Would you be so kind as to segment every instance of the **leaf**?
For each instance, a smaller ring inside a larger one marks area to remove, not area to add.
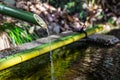
[[[70,8],[74,6],[75,6],[75,2],[68,2],[66,6],[68,7],[66,8]]]

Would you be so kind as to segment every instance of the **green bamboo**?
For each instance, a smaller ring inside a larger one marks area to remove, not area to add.
[[[49,43],[45,43],[47,44],[43,44],[39,46],[29,50],[27,50],[23,52],[15,53],[17,54],[9,56],[6,58],[4,58],[0,59],[0,70],[2,70],[10,67],[23,62],[31,59],[46,53],[50,51],[50,48]],[[64,37],[63,37],[57,40],[51,42],[51,50],[53,50],[61,47],[72,43],[85,37],[86,35],[83,33],[75,33],[68,36]],[[103,28],[101,24],[100,26],[102,27],[97,27],[90,29],[86,30],[87,34],[90,35],[103,30]]]
[[[10,16],[18,19],[23,20],[27,22],[34,23],[32,24],[37,24],[38,26],[38,22],[36,22],[36,21],[33,15],[34,15],[34,14],[26,11],[15,8],[13,8],[0,4],[0,13],[4,15]]]

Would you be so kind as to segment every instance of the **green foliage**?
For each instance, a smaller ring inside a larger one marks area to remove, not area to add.
[[[115,20],[113,18],[109,18],[108,21],[108,23],[114,25],[115,24]]]
[[[39,38],[39,36],[37,34],[37,32],[36,34],[34,30],[31,31],[31,29],[32,27],[25,24],[21,24],[22,27],[25,32],[31,36],[32,40],[35,40]]]
[[[74,13],[72,14],[77,13],[81,13],[79,12],[83,11],[82,4],[84,3],[80,1],[70,1],[72,2],[67,2],[69,3],[65,4],[66,10],[68,13]]]
[[[79,19],[84,22],[85,22],[87,15],[87,11],[86,13],[83,9],[79,14]]]
[[[17,45],[21,44],[32,41],[34,38],[32,38],[32,37],[28,32],[28,31],[17,26],[13,25],[9,23],[4,23],[4,24],[0,26],[0,29],[8,33],[10,41],[16,46]]]
[[[65,1],[57,0],[42,0],[43,2],[47,2],[53,6],[57,8],[60,7],[63,9],[64,8],[66,8],[66,11],[70,13],[80,12],[82,9],[82,5],[84,1],[80,0],[63,0]]]
[[[74,9],[75,5],[75,2],[69,2],[65,5],[67,12],[74,12],[75,8]]]
[[[66,4],[71,1],[75,1],[73,0],[63,0],[65,1],[57,0],[42,0],[43,2],[47,2],[53,6],[57,8],[58,7],[62,7],[62,9],[65,5]]]

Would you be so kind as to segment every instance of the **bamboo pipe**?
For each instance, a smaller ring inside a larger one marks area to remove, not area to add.
[[[23,20],[27,22],[39,25],[37,21],[34,17],[34,15],[36,14],[32,13],[22,10],[15,8],[13,8],[0,4],[0,12],[1,14],[10,16],[18,19]]]
[[[41,45],[32,49],[17,53],[14,55],[9,56],[6,58],[4,58],[0,59],[0,70],[2,70],[10,67],[23,62],[31,59],[46,53],[50,51],[50,48],[49,43],[48,43]],[[85,37],[86,35],[83,33],[76,33],[65,37],[63,37],[57,40],[51,42],[51,50],[53,50],[69,44],[74,42]],[[90,35],[103,30],[103,29],[102,25],[98,25],[102,27],[97,27],[90,29],[86,30],[87,34]]]

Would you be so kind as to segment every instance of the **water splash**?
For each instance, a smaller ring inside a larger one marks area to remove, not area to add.
[[[50,60],[51,74],[51,80],[55,80],[54,72],[54,68],[53,57],[52,58],[53,55],[52,48],[51,44],[52,45],[50,36],[50,32],[46,23],[42,18],[35,14],[34,15],[33,14],[34,18],[36,21],[42,28],[46,29],[48,36],[48,40],[50,52]]]

